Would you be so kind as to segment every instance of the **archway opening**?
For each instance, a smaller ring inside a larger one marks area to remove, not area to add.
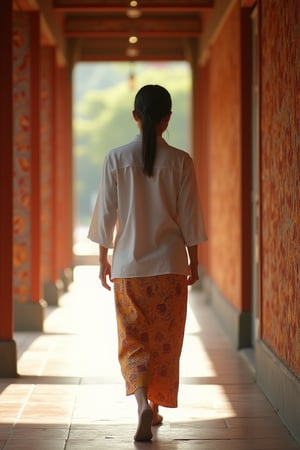
[[[98,246],[86,238],[88,228],[98,189],[102,164],[104,157],[109,150],[130,141],[138,130],[131,113],[133,107],[134,97],[138,89],[146,84],[160,84],[164,86],[170,91],[173,102],[173,108],[172,119],[164,136],[171,145],[190,151],[191,145],[190,125],[191,121],[191,70],[188,62],[123,62],[77,63],[73,72],[73,136],[74,148],[73,152],[74,176],[74,244],[73,248],[75,264],[86,264],[97,263]]]

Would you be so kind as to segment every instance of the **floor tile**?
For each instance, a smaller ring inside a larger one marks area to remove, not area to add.
[[[199,291],[189,291],[190,301],[181,364],[181,382],[179,394],[179,409],[160,408],[164,419],[164,425],[153,429],[154,437],[152,443],[137,443],[133,441],[136,425],[137,412],[134,397],[125,397],[124,386],[117,359],[116,327],[112,294],[103,290],[98,281],[97,267],[81,267],[74,270],[74,282],[67,293],[61,298],[59,308],[48,307],[44,333],[16,333],[19,359],[18,364],[19,377],[15,379],[0,379],[0,450],[7,450],[131,450],[287,450],[299,448],[255,382],[253,375],[240,355],[234,349]]]

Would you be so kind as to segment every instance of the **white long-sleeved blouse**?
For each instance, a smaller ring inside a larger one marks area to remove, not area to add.
[[[206,240],[206,236],[198,194],[193,162],[188,153],[170,146],[163,138],[158,137],[153,177],[144,176],[142,162],[142,137],[138,134],[133,141],[110,151],[104,160],[102,176],[98,195],[88,234],[89,239],[107,248],[113,248],[112,269],[112,278],[126,278],[173,273],[188,275],[188,262],[186,246],[192,246]]]

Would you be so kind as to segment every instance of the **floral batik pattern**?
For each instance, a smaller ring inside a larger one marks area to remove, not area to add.
[[[119,358],[121,369],[126,385],[126,395],[133,394],[138,387],[148,387],[148,399],[159,405],[169,407],[177,407],[177,401],[179,381],[179,361],[183,342],[187,305],[187,281],[186,276],[169,274],[156,276],[133,278],[122,278],[114,279],[114,287],[117,322],[118,330]]]

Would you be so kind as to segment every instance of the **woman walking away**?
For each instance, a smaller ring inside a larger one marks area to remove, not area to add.
[[[99,279],[106,289],[111,290],[109,282],[113,282],[118,332],[119,360],[126,387],[126,395],[135,394],[138,408],[138,424],[134,439],[138,441],[147,441],[152,439],[151,427],[162,423],[163,418],[159,415],[158,406],[177,407],[177,400],[179,381],[179,362],[183,341],[187,304],[187,287],[198,280],[197,244],[206,240],[192,159],[186,152],[170,146],[162,137],[171,117],[171,97],[166,89],[158,85],[146,85],[139,90],[135,98],[133,116],[141,132],[129,143],[110,151],[104,162],[101,184],[88,236],[93,241],[99,243],[100,261]],[[112,267],[107,256],[109,248],[113,248]]]

